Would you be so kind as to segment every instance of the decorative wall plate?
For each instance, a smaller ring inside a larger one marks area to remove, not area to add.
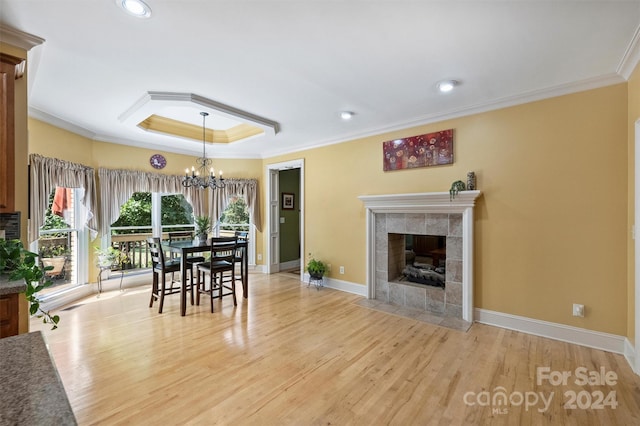
[[[166,165],[166,159],[163,155],[159,154],[155,154],[150,157],[150,162],[151,166],[157,169],[161,169],[165,167]]]

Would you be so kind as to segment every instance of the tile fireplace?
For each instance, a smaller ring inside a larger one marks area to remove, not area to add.
[[[367,232],[367,290],[368,298],[396,305],[421,309],[426,311],[460,318],[469,322],[473,322],[473,212],[476,198],[480,195],[480,191],[462,191],[451,201],[449,192],[380,195],[372,196],[359,196],[366,208]],[[446,239],[445,281],[444,288],[394,279],[398,276],[399,258],[404,259],[406,252],[405,234],[419,236],[438,236]]]

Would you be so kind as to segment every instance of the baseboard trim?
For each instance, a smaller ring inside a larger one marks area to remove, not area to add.
[[[625,343],[626,337],[607,333],[601,332],[555,323],[524,317],[499,312],[476,308],[474,311],[474,320],[481,323],[530,334],[603,350],[628,356]]]
[[[251,271],[259,273],[266,273],[266,266],[264,265],[249,265],[249,271]]]
[[[640,375],[640,371],[636,370],[636,362],[635,362],[637,354],[636,354],[634,346],[628,338],[624,338],[624,354],[625,358],[633,370],[636,374]]]
[[[86,297],[90,296],[96,292],[95,285],[91,284],[86,284],[71,288],[67,290],[56,293],[41,300],[40,307],[45,311],[56,310]]]
[[[98,294],[98,288],[97,283],[89,283],[73,287],[67,290],[52,294],[51,296],[43,297],[41,301],[41,307],[46,311],[59,309],[63,307],[74,303],[81,299],[89,296]],[[144,273],[125,274],[122,283],[122,290],[151,284],[151,273],[148,271]],[[120,273],[113,272],[108,279],[104,279],[102,283],[102,291],[106,292],[120,289]]]
[[[358,284],[333,278],[327,277],[323,277],[323,285],[326,287],[354,294],[361,296],[367,297],[367,289],[365,285]],[[305,272],[303,282],[305,283],[309,283],[309,274]]]
[[[284,262],[279,264],[279,269],[281,272],[284,271],[296,268],[300,268],[300,259]]]

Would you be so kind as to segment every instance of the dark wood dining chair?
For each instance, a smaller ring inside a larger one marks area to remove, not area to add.
[[[210,257],[208,261],[200,263],[196,265],[198,275],[196,303],[199,305],[201,293],[209,293],[211,300],[211,313],[215,312],[213,303],[214,295],[214,291],[218,292],[217,298],[232,295],[234,306],[237,306],[237,301],[235,289],[235,262],[237,241],[236,237],[219,237],[211,239]],[[208,273],[209,277],[208,287],[205,279]]]
[[[148,237],[147,242],[148,248],[151,256],[152,262],[153,280],[151,297],[149,307],[152,307],[154,300],[159,300],[159,313],[162,313],[165,295],[175,294],[180,293],[181,282],[174,280],[174,273],[181,271],[180,258],[174,259],[166,259],[161,244],[160,238]],[[170,285],[167,286],[166,274],[171,273]],[[175,283],[178,287],[173,287]]]
[[[242,246],[237,246],[236,251],[235,262],[240,265],[240,275],[239,279],[243,280],[246,275],[248,271],[245,270],[245,266],[244,257],[246,254],[247,248],[246,244]],[[235,231],[235,235],[238,242],[246,243],[248,240],[248,231]]]

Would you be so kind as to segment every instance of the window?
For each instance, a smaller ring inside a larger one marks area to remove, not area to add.
[[[161,195],[160,218],[163,233],[171,231],[194,230],[193,220],[194,222],[193,210],[192,206],[187,201],[182,194],[174,194],[166,195]]]
[[[110,244],[127,255],[129,262],[121,266],[126,270],[150,268],[150,258],[146,246],[146,239],[154,234],[153,230],[158,228],[164,239],[168,231],[193,230],[193,210],[182,194],[162,194],[146,192],[136,192],[120,209],[120,216],[111,226],[111,239]]]
[[[232,196],[225,210],[221,216],[216,231],[216,235],[224,235],[233,234],[238,231],[244,232],[248,232],[249,243],[248,248],[248,260],[250,265],[255,265],[255,229],[250,220],[250,216],[247,204],[243,198],[239,196]]]
[[[37,251],[39,255],[39,262],[47,269],[44,274],[54,282],[52,286],[44,290],[40,294],[45,297],[78,285],[86,281],[87,272],[86,263],[87,256],[86,251],[87,232],[83,225],[85,213],[81,204],[75,201],[82,197],[83,189],[56,187],[49,197],[43,226],[39,228],[39,237],[37,241]]]
[[[250,220],[249,219],[249,214],[246,203],[242,197],[235,196],[230,199],[227,207],[221,216],[220,221],[220,231],[249,231]]]

